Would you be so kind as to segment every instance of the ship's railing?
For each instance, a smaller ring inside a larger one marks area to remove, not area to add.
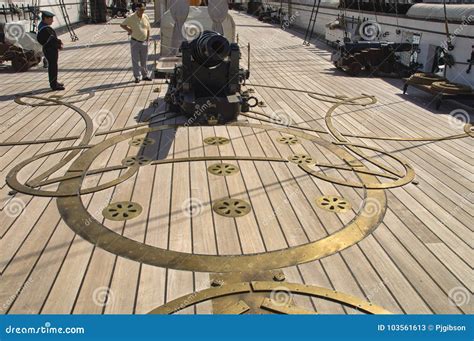
[[[40,11],[44,8],[51,11],[56,7],[59,14],[61,4],[53,4],[41,5],[17,4],[11,3],[9,4],[4,4],[0,5],[0,23],[24,22],[29,23],[31,32],[36,32],[37,25],[41,19],[40,16]],[[68,2],[64,5],[71,6],[75,6],[79,12],[79,17],[73,21],[74,23],[81,22],[89,22],[91,15],[91,6],[89,0],[80,0],[76,2]]]
[[[33,20],[34,15],[38,15],[39,11],[38,7],[28,5],[20,4],[22,5],[14,4],[2,4],[0,8],[0,21],[5,23],[9,22],[25,20]]]

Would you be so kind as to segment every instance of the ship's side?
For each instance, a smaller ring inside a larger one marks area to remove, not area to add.
[[[338,1],[327,2],[322,1],[315,21],[314,32],[319,38],[325,40],[328,24],[344,16],[348,23],[347,31],[356,34],[360,23],[366,21],[376,22],[381,30],[381,39],[401,43],[407,34],[413,33],[421,35],[418,61],[422,66],[419,71],[431,72],[435,58],[435,51],[437,46],[445,46],[447,41],[446,24],[444,19],[443,6],[439,4],[416,4],[404,7],[404,13],[386,13],[374,10],[369,11],[341,7]],[[468,61],[471,57],[474,35],[474,4],[447,4],[448,18],[448,31],[452,39],[454,49],[450,52],[454,57],[456,64],[448,68],[446,76],[451,81],[474,86],[474,73],[467,73],[468,67]],[[296,1],[276,1],[267,3],[277,9],[282,8],[287,13],[290,24],[302,30],[307,30],[314,4],[317,8],[317,1],[307,0],[298,0]],[[370,4],[366,4],[365,8],[370,8]]]

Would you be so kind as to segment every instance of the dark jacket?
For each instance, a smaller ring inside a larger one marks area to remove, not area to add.
[[[52,27],[45,25],[47,26],[40,27],[42,26],[38,27],[40,28],[37,34],[37,39],[40,44],[45,48],[50,49],[48,48],[55,49],[59,49],[61,45],[61,40],[57,38],[57,37],[56,33]]]

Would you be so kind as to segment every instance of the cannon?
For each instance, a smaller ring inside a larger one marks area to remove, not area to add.
[[[281,8],[277,9],[274,9],[274,8],[270,6],[265,6],[267,7],[263,7],[258,16],[258,20],[263,22],[276,24],[281,23],[281,20],[284,14]]]
[[[240,51],[238,44],[229,42],[224,36],[212,31],[204,31],[192,41],[185,41],[181,44],[180,51],[182,55],[181,64],[176,65],[170,77],[168,90],[165,96],[165,101],[168,106],[168,110],[182,113],[189,118],[187,124],[223,124],[235,120],[240,112],[249,111],[249,101],[254,98],[256,106],[257,100],[246,92],[241,92],[241,86],[249,76],[249,71],[239,67]]]
[[[128,14],[127,4],[127,0],[113,0],[111,6],[108,6],[107,9],[109,14],[112,18],[116,18],[121,17],[126,18]]]
[[[418,47],[413,44],[407,43],[400,43],[377,41],[360,41],[356,42],[342,42],[338,45],[338,49],[332,54],[331,59],[336,67],[343,70],[352,76],[357,76],[361,74],[362,70],[382,75],[394,75],[398,77],[407,77],[414,73],[419,65],[415,63],[410,63],[410,65],[404,65],[397,54],[405,52],[410,53]]]
[[[41,60],[41,46],[37,43],[35,34],[30,32],[24,32],[24,29],[22,25],[17,23],[0,23],[0,65],[6,61],[11,61],[12,68],[14,72],[25,72],[30,68],[37,65]]]

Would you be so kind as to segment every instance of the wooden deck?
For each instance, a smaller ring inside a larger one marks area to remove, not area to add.
[[[110,229],[133,240],[166,249],[196,254],[237,255],[268,252],[310,243],[341,230],[357,216],[365,195],[365,189],[343,186],[310,176],[293,163],[250,160],[224,161],[237,165],[241,172],[227,177],[211,175],[206,168],[216,161],[200,161],[147,165],[127,180],[105,190],[81,196],[89,214]],[[350,142],[379,148],[406,161],[414,168],[417,182],[386,190],[387,208],[383,220],[372,233],[354,245],[324,258],[282,269],[288,282],[309,284],[331,289],[369,301],[392,312],[416,314],[473,313],[473,232],[473,138],[418,142],[349,137]],[[79,139],[63,141],[0,147],[0,188],[1,280],[0,301],[3,314],[91,314],[144,313],[181,296],[210,287],[210,273],[176,270],[145,264],[110,253],[76,235],[61,217],[56,198],[17,194],[11,197],[5,179],[13,167],[34,155],[79,144]],[[409,95],[401,95],[401,80],[372,78],[351,78],[332,67],[329,50],[323,44],[304,48],[300,36],[233,11],[245,65],[247,43],[251,43],[251,77],[248,85],[267,106],[255,110],[271,115],[284,112],[297,125],[326,131],[325,116],[333,104],[312,98],[305,93],[250,85],[257,84],[354,97],[362,93],[376,96],[378,103],[368,106],[340,106],[333,114],[333,122],[339,132],[352,135],[407,137],[441,137],[463,133],[463,126],[448,114],[457,107],[445,104],[436,112],[428,95],[411,91]],[[74,104],[90,115],[98,132],[131,126],[164,109],[151,103],[164,95],[167,87],[158,81],[133,83],[127,38],[115,19],[109,25],[85,25],[76,31],[81,41],[71,44],[65,35],[66,48],[60,55],[60,78],[67,86],[64,96],[94,91],[93,98]],[[287,133],[250,126],[183,127],[147,133],[156,143],[143,147],[131,147],[127,140],[113,145],[98,155],[90,169],[121,165],[123,158],[141,153],[153,160],[207,156],[270,157],[286,159],[294,153],[309,154],[319,162],[341,165],[340,159],[315,143],[302,139],[298,145],[279,144],[276,139]],[[46,89],[47,73],[39,67],[22,74],[0,73],[0,143],[32,141],[82,135],[85,125],[76,112],[64,106],[21,106],[13,101],[13,95]],[[105,220],[101,212],[109,202],[134,201],[144,208],[139,217],[125,222]],[[222,217],[212,211],[213,201],[228,197],[242,199],[251,204],[251,213],[239,218]],[[359,311],[332,302],[293,295],[298,307],[321,313],[351,314]],[[33,162],[20,172],[20,181],[33,178],[61,160],[67,153],[58,153]],[[324,195],[340,195],[353,205],[347,213],[328,212],[316,206],[315,199]],[[115,179],[126,170],[117,170],[86,177],[83,188],[93,187]],[[323,174],[347,181],[357,181],[357,175],[326,167]],[[213,313],[212,302],[204,302],[179,313]],[[229,137],[230,143],[219,146],[205,145],[202,139],[212,136]],[[94,145],[128,131],[93,136],[90,143]],[[328,134],[307,132],[328,141],[336,141]],[[260,120],[241,116],[241,122],[261,124]],[[184,123],[184,118],[171,118],[161,123]],[[198,210],[191,213],[187,208],[191,197]],[[391,159],[378,155],[385,164],[397,167]],[[63,176],[69,164],[51,177]],[[53,184],[40,189],[55,191],[58,186]]]

